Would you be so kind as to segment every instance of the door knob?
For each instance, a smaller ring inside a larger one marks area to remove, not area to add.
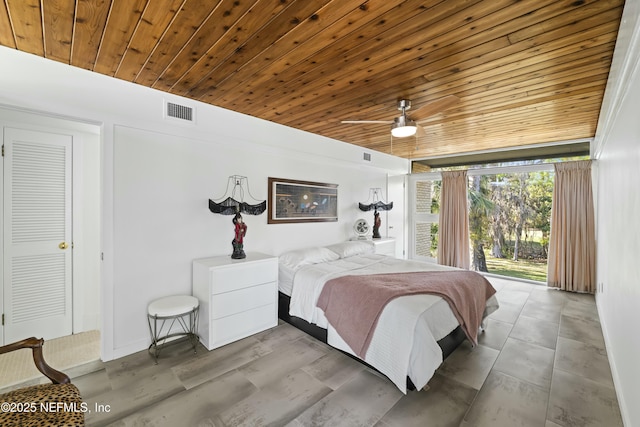
[[[64,250],[68,248],[68,244],[66,242],[62,242],[58,245],[61,250]]]

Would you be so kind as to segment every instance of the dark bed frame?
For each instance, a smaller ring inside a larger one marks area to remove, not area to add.
[[[289,315],[290,297],[279,291],[278,312],[278,317],[284,321],[299,329],[324,343],[327,343],[327,330],[310,323],[301,318]],[[442,339],[437,342],[442,350],[444,360],[466,339],[466,335],[459,325],[456,329]],[[342,352],[345,354],[375,370],[375,368],[371,366],[357,357],[348,353]],[[410,390],[415,390],[415,387],[409,378],[407,378],[407,388]]]

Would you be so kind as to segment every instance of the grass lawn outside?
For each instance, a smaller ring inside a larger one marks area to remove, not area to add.
[[[547,278],[547,262],[527,260],[520,259],[519,261],[514,261],[509,258],[494,258],[487,252],[485,252],[486,262],[489,273],[506,276],[543,282],[546,282]]]

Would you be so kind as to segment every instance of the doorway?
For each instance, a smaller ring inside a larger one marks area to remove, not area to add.
[[[41,114],[0,108],[0,135],[4,151],[1,169],[2,209],[0,215],[3,231],[0,300],[4,321],[0,330],[0,343],[9,343],[31,336],[41,337],[47,340],[76,333],[100,329],[100,202],[101,196],[100,173],[100,126]]]
[[[3,131],[3,161],[4,165],[3,188],[3,320],[5,343],[11,343],[30,336],[52,339],[72,334],[72,230],[71,226],[72,150],[73,136],[4,126]]]

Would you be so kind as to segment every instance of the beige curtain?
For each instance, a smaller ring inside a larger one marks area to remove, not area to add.
[[[555,163],[555,179],[552,206],[551,221],[551,229],[548,259],[548,286],[568,291],[594,293],[595,289],[595,232],[591,174],[591,161]]]
[[[470,265],[469,242],[468,199],[467,200],[468,187],[467,170],[462,171],[452,171],[442,172],[442,182],[439,221],[438,260],[439,264],[468,269]]]

